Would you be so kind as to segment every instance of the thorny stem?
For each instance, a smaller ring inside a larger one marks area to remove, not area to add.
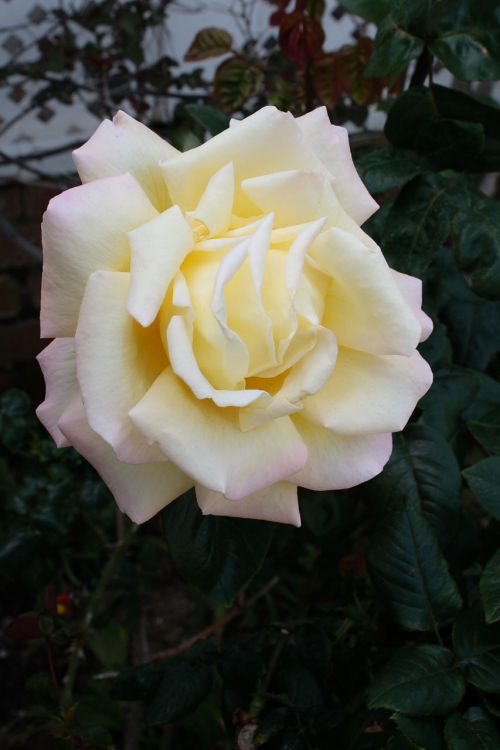
[[[225,615],[200,631],[190,638],[182,642],[178,646],[157,652],[150,656],[151,660],[159,660],[173,657],[185,652],[198,641],[203,640],[214,634],[224,628],[230,622],[243,614],[245,610],[252,606],[257,601],[268,593],[279,581],[279,577],[274,577],[262,588],[254,595],[242,604],[237,606]]]

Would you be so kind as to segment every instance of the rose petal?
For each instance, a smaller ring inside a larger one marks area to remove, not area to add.
[[[120,462],[113,451],[106,442],[89,427],[81,399],[77,398],[66,409],[59,422],[60,429],[75,448],[98,472],[111,491],[120,509],[135,523],[142,523],[148,520],[177,497],[185,492],[193,486],[193,481],[176,466],[170,462],[135,465]]]
[[[239,500],[230,500],[222,494],[208,489],[200,485],[195,486],[198,504],[204,515],[227,516],[285,523],[300,527],[301,523],[297,492],[297,486],[286,482],[279,482],[259,492],[254,493]]]
[[[128,303],[128,311],[141,325],[148,326],[153,322],[157,315],[171,281],[179,269],[184,259],[195,243],[192,230],[177,206],[173,206],[142,226],[129,233],[131,249],[131,279]]]
[[[244,434],[240,430],[236,413],[229,409],[220,409],[208,402],[197,400],[169,367],[157,379],[146,395],[130,412],[131,419],[149,442],[157,441],[165,454],[179,466],[190,472],[200,484],[224,494],[230,499],[239,499],[285,479],[304,465],[308,455],[290,419],[285,417],[264,425]]]
[[[79,389],[76,374],[76,364],[74,338],[59,338],[50,343],[37,357],[45,379],[46,389],[46,398],[36,409],[36,413],[39,419],[51,435],[58,447],[68,447],[69,443],[57,425],[59,418]]]
[[[344,128],[332,125],[325,107],[321,107],[298,118],[297,121],[305,136],[317,155],[333,178],[333,186],[336,194],[345,211],[360,225],[367,220],[379,207],[375,200],[371,197],[359,176],[353,163],[349,143],[348,131]]]
[[[360,436],[349,436],[337,434],[326,428],[315,425],[298,415],[293,415],[293,421],[308,450],[308,459],[304,468],[288,479],[300,486],[315,490],[329,490],[345,489],[355,486],[372,478],[381,472],[390,457],[392,450],[392,437],[390,433]]]
[[[166,360],[158,329],[144,329],[136,324],[127,311],[127,299],[129,291],[130,274],[97,271],[90,277],[82,303],[76,336],[77,372],[89,426],[112,446],[120,460],[132,463],[140,463],[166,460],[158,446],[149,446],[130,421],[128,412],[145,394],[157,376],[165,366]]]
[[[340,345],[379,354],[398,354],[410,356],[419,342],[421,328],[410,308],[404,300],[391,272],[380,250],[365,245],[356,238],[340,229],[333,228],[320,235],[310,250],[310,255],[333,280],[327,299],[323,324],[333,330]]]
[[[212,175],[194,211],[188,213],[189,219],[194,222],[199,221],[206,226],[210,236],[220,234],[226,231],[229,227],[232,214],[234,195],[234,173],[233,164],[229,163]]]
[[[88,278],[97,269],[118,271],[129,270],[130,248],[127,233],[152,219],[157,213],[137,181],[130,174],[103,179],[70,189],[50,201],[42,226],[42,240],[44,255],[41,306],[41,337],[74,337],[78,318],[79,307]]]
[[[81,179],[84,183],[129,172],[137,179],[156,208],[161,211],[170,205],[168,193],[159,164],[160,161],[174,157],[179,152],[148,128],[120,110],[111,121],[105,120],[87,142],[72,154]]]
[[[420,325],[422,330],[420,340],[422,342],[426,340],[432,332],[433,328],[433,321],[422,309],[422,281],[414,277],[391,269],[393,275],[397,285],[401,292],[403,297],[410,307]]]
[[[233,162],[235,178],[235,193],[234,212],[243,216],[256,214],[255,207],[239,187],[242,179],[286,169],[322,169],[321,163],[310,147],[295,119],[291,114],[278,111],[275,107],[265,107],[244,120],[238,127],[228,129],[200,146],[162,163],[164,173],[173,202],[177,203],[185,210],[194,210],[211,176],[229,162]]]
[[[411,415],[418,401],[427,391],[432,383],[432,370],[417,351],[411,357],[395,356],[380,356],[341,347],[334,372],[324,387],[304,403],[303,417],[345,435],[368,434],[383,432],[395,432],[403,429]]]

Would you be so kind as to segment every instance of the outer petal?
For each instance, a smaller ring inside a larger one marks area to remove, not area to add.
[[[130,174],[101,180],[73,188],[52,199],[44,216],[42,227],[42,240],[44,255],[41,308],[41,337],[74,336],[81,300],[89,276],[97,269],[120,271],[129,270],[130,248],[127,233],[152,219],[157,213],[137,181]]]
[[[139,463],[166,460],[157,446],[149,446],[140,433],[136,431],[128,416],[128,412],[143,396],[165,365],[166,359],[158,329],[144,329],[137,325],[127,312],[127,301],[130,274],[97,271],[89,279],[82,304],[76,337],[77,371],[87,418],[92,429],[112,446],[120,460],[132,463]]]
[[[272,107],[264,107],[243,121],[236,127],[228,129],[201,145],[163,163],[162,166],[172,200],[186,210],[194,210],[211,176],[229,162],[233,161],[235,180],[235,213],[246,216],[258,213],[252,203],[239,188],[242,179],[286,169],[325,169],[310,147],[295,119],[290,113],[283,113]]]
[[[37,357],[45,379],[46,387],[46,398],[38,407],[36,411],[37,416],[53,438],[58,447],[66,447],[70,444],[57,425],[59,419],[71,400],[79,391],[78,382],[76,376],[76,364],[74,339],[70,338],[56,339],[43,350]]]
[[[349,144],[348,133],[345,128],[331,125],[325,106],[299,117],[297,121],[308,141],[333,178],[333,185],[337,196],[344,209],[357,223],[361,224],[369,218],[378,208],[376,201],[371,197],[359,176],[353,163]]]
[[[420,279],[391,269],[393,275],[402,295],[411,308],[421,327],[422,331],[420,341],[424,341],[431,335],[433,328],[433,321],[422,309],[422,283]]]
[[[405,301],[383,256],[379,249],[366,246],[356,238],[340,229],[332,228],[319,237],[310,249],[310,255],[333,280],[328,296],[323,324],[334,331],[340,345],[363,350],[376,354],[392,354],[411,355],[419,342],[421,328],[409,306]]]
[[[308,449],[308,461],[301,471],[288,479],[299,485],[313,490],[344,489],[355,486],[372,478],[381,472],[392,452],[392,437],[390,433],[361,436],[347,436],[334,433],[326,428],[313,424],[295,414],[293,420]]]
[[[231,500],[236,500],[263,489],[288,477],[304,465],[308,454],[290,419],[285,417],[259,427],[245,434],[240,431],[235,410],[217,408],[209,402],[196,400],[169,367],[157,379],[146,395],[130,412],[131,420],[150,442],[157,441],[166,455],[178,465],[195,477],[196,481],[211,489],[224,494]]]
[[[192,480],[177,467],[169,462],[150,464],[132,465],[120,462],[108,444],[92,431],[87,422],[82,402],[79,398],[73,401],[64,412],[59,423],[60,428],[68,440],[87,461],[92,464],[112,492],[119,507],[134,523],[142,523],[148,520],[169,503],[194,485]]]
[[[128,303],[128,311],[142,326],[149,326],[155,319],[170,284],[187,254],[194,246],[194,237],[190,227],[177,206],[173,206],[148,222],[129,233],[129,238],[132,251],[131,264],[131,280]]]
[[[301,523],[297,492],[297,486],[286,482],[281,482],[239,500],[229,500],[222,494],[208,489],[200,485],[195,485],[198,504],[204,515],[226,516],[255,519],[285,523],[300,527]]]
[[[148,128],[120,110],[111,121],[105,120],[98,128],[92,137],[81,147],[73,152],[73,157],[81,179],[85,183],[106,177],[115,176],[129,172],[134,175],[158,210],[164,210],[170,203],[167,189],[158,163],[162,160],[172,158],[179,152]]]
[[[403,429],[418,401],[428,390],[432,382],[432,370],[417,351],[411,357],[395,356],[378,356],[341,347],[333,374],[323,389],[306,400],[302,414],[305,418],[344,435],[359,435],[383,432],[395,432]]]

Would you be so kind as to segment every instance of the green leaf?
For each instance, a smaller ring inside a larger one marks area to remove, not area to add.
[[[486,625],[481,611],[476,610],[461,614],[454,624],[453,631],[453,648],[468,682],[487,692],[500,693],[500,624],[494,625]]]
[[[368,553],[369,570],[373,582],[389,602],[393,610],[395,618],[402,626],[412,630],[434,630],[439,623],[447,621],[461,609],[461,598],[455,583],[450,574],[431,528],[419,510],[409,502],[395,509],[385,518],[370,542]]]
[[[466,275],[472,291],[479,295],[496,300],[500,299],[500,204],[478,191],[474,186],[463,181],[456,193],[457,210],[452,222],[452,233],[457,263]]]
[[[396,24],[392,16],[388,15],[379,25],[375,39],[374,51],[365,72],[366,77],[378,77],[397,73],[407,66],[410,61],[418,57],[424,49],[424,42]]]
[[[86,642],[98,659],[102,666],[108,670],[121,669],[126,663],[128,642],[127,631],[123,626],[116,622],[111,621],[105,627],[98,630],[92,630],[87,633]]]
[[[356,166],[361,177],[369,192],[374,194],[399,188],[418,174],[420,170],[417,164],[405,153],[392,149],[375,149],[356,160]]]
[[[175,566],[185,578],[213,600],[229,605],[242,589],[254,576],[262,564],[269,548],[274,530],[273,524],[254,520],[213,516],[203,516],[196,503],[194,492],[190,492],[174,501],[166,507],[162,514],[167,541]]]
[[[342,6],[350,12],[374,23],[379,24],[388,14],[390,12],[391,0],[361,0],[342,0]]]
[[[468,428],[478,443],[487,451],[500,456],[500,404],[490,404],[486,402],[482,413],[479,418],[473,419],[467,422]]]
[[[251,97],[258,95],[263,79],[263,74],[260,68],[248,62],[242,57],[234,56],[222,63],[217,69],[214,80],[214,98],[224,112],[238,111]]]
[[[450,229],[450,204],[447,194],[447,185],[445,180],[436,175],[417,176],[403,188],[392,207],[385,224],[382,248],[390,265],[398,271],[414,275],[421,276],[431,261],[435,253],[447,239]]]
[[[492,623],[500,620],[500,548],[488,562],[483,571],[479,582],[479,586],[481,598],[484,609],[487,622]]]
[[[430,42],[430,49],[456,77],[467,81],[484,80],[494,80],[500,78],[500,9],[496,0],[461,0],[461,3],[441,3],[439,16],[435,20],[434,32],[437,37]]]
[[[486,713],[480,708],[475,707],[470,709],[462,716],[459,714],[455,714],[450,717],[446,723],[445,728],[445,735],[449,750],[497,750],[500,746],[500,737],[492,721]]]
[[[455,517],[461,510],[459,495],[461,480],[459,466],[454,453],[443,436],[429,427],[421,424],[408,426],[403,433],[395,434],[393,440],[393,450],[390,460],[381,475],[372,481],[371,488],[381,500],[380,505],[384,505],[389,522],[396,506],[409,506],[421,512],[440,540],[446,540],[455,525]],[[386,521],[384,516],[382,523]]]
[[[418,424],[424,424],[440,432],[448,442],[454,439],[461,425],[463,414],[473,401],[479,386],[479,381],[475,372],[457,367],[452,366],[434,372],[434,381],[432,387],[419,403],[419,408],[424,412]]]
[[[391,717],[401,732],[420,749],[427,750],[445,750],[442,722],[436,719],[413,718],[399,713],[394,713]]]
[[[491,457],[483,460],[462,472],[470,488],[474,494],[477,500],[489,514],[493,516],[496,520],[500,520],[500,457]]]
[[[213,27],[201,29],[196,35],[184,57],[185,62],[200,61],[223,55],[231,51],[233,41],[231,35],[224,29]]]
[[[168,724],[183,718],[195,710],[211,691],[213,680],[212,668],[206,665],[193,663],[187,660],[181,660],[165,665],[162,678],[155,695],[146,712],[145,721],[146,725]]]
[[[185,107],[190,116],[207,130],[211,136],[214,136],[225,130],[229,127],[229,117],[212,106],[206,105],[198,105],[192,104]]]
[[[450,650],[436,645],[406,646],[397,651],[374,680],[368,691],[369,708],[384,708],[394,710],[412,716],[438,716],[447,714],[455,708],[462,699],[465,689],[465,683],[460,673],[454,669],[454,656]]]
[[[473,171],[495,171],[500,169],[500,108],[492,101],[487,101],[474,95],[450,89],[439,85],[434,84],[428,88],[421,86],[413,87],[404,92],[394,103],[389,111],[384,130],[386,137],[394,146],[416,150],[421,155],[434,160],[437,167],[463,168]],[[468,148],[474,147],[473,155],[463,148],[460,154],[460,143],[468,141]],[[481,147],[479,141],[484,141]]]

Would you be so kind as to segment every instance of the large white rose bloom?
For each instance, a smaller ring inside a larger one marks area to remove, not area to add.
[[[349,488],[379,474],[391,454],[391,433],[403,429],[419,398],[431,387],[432,372],[415,348],[431,331],[430,319],[421,311],[421,281],[390,270],[378,246],[359,227],[377,208],[354,168],[345,129],[331,125],[324,108],[298,118],[268,106],[198,147],[182,154],[125,113],[102,123],[90,140],[73,154],[83,184],[51,200],[43,222],[42,336],[56,338],[39,356],[48,391],[37,413],[59,446],[72,445],[96,468],[113,493],[120,508],[136,522],[144,522],[194,484],[202,513],[266,519],[300,525],[297,486],[320,490]]]

